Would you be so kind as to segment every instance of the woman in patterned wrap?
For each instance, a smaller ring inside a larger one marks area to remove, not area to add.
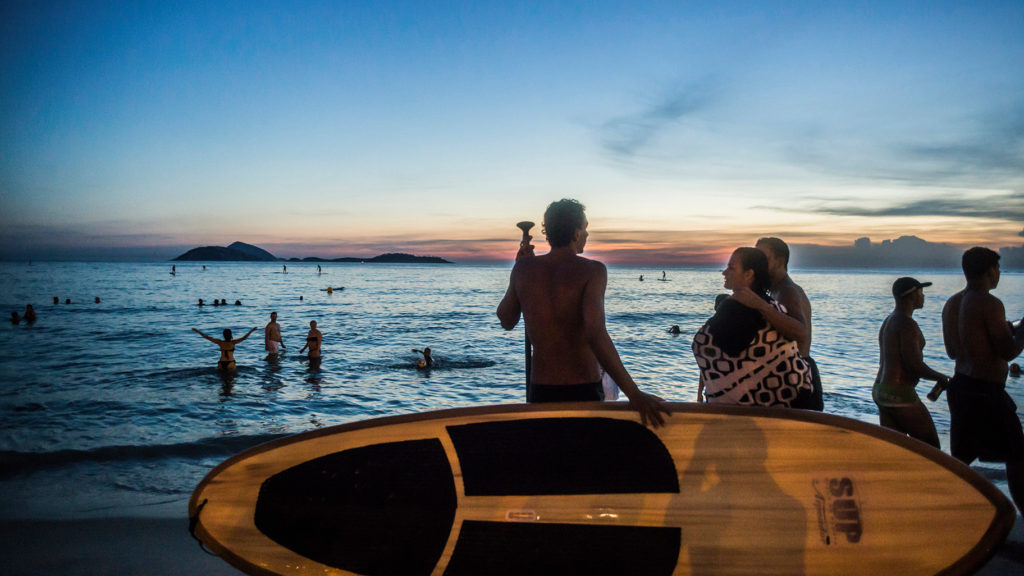
[[[804,408],[809,406],[811,388],[809,367],[799,355],[795,342],[785,339],[755,310],[730,297],[717,306],[715,313],[695,335],[692,347],[700,372],[701,385],[707,402],[714,403]],[[759,249],[743,247],[734,251],[723,274],[725,288],[732,290],[734,295],[747,289],[784,311],[769,295],[769,278],[767,258]]]

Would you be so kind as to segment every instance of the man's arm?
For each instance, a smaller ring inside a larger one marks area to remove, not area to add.
[[[912,319],[900,325],[898,334],[901,364],[908,376],[917,379],[922,378],[937,381],[946,381],[945,375],[931,368],[924,362],[921,344],[923,337],[917,324]]]
[[[761,313],[765,320],[770,324],[785,338],[796,342],[800,342],[808,338],[809,329],[800,304],[799,299],[796,295],[788,294],[779,301],[787,309],[786,313],[781,312],[769,302],[760,297],[747,287],[741,287],[734,291],[733,298],[742,304]]]
[[[994,354],[1004,360],[1009,361],[1017,357],[1024,349],[1024,330],[1012,330],[1005,317],[1005,309],[1001,301],[994,296],[990,296],[987,300],[983,310],[984,325],[992,344]]]
[[[944,304],[941,316],[942,320],[943,341],[947,355],[950,359],[956,360],[959,355],[959,345],[958,308],[953,304],[958,295],[954,295]]]
[[[515,288],[516,270],[515,266],[510,276],[509,285],[503,298],[497,308],[496,313],[502,326],[506,330],[511,330],[518,324],[521,314],[521,305]]]
[[[657,427],[664,424],[664,418],[661,413],[670,414],[664,406],[664,401],[652,395],[640,391],[622,363],[605,325],[604,296],[607,283],[607,271],[604,265],[598,262],[593,262],[591,276],[584,289],[582,307],[584,333],[588,344],[600,364],[628,398],[632,407],[640,413],[642,424]]]

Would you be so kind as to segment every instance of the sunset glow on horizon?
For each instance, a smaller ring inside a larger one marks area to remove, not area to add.
[[[0,6],[0,259],[169,259],[192,247],[244,241],[283,257],[369,257],[390,251],[436,256],[459,262],[510,262],[517,248],[519,220],[536,221],[534,245],[546,250],[540,226],[546,204],[563,196],[587,205],[591,236],[587,254],[615,264],[690,265],[718,263],[734,248],[771,234],[794,244],[849,246],[860,236],[878,242],[906,235],[954,245],[1020,246],[1024,241],[1024,7],[1020,2],[709,2],[465,4],[398,2],[260,2],[112,3],[14,1]]]

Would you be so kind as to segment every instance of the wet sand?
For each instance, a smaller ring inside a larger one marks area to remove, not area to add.
[[[0,521],[0,563],[4,574],[15,576],[48,574],[79,575],[163,575],[202,574],[210,576],[242,574],[220,558],[207,554],[189,534],[187,518],[122,518],[62,521]],[[1007,576],[1024,574],[1024,519],[1018,516],[1011,534],[992,559],[977,574],[985,576]]]

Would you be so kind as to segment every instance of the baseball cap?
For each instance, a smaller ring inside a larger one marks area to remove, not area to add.
[[[900,277],[892,285],[892,295],[898,298],[905,297],[917,289],[927,287],[933,284],[930,282],[920,282],[914,278],[910,277]]]

